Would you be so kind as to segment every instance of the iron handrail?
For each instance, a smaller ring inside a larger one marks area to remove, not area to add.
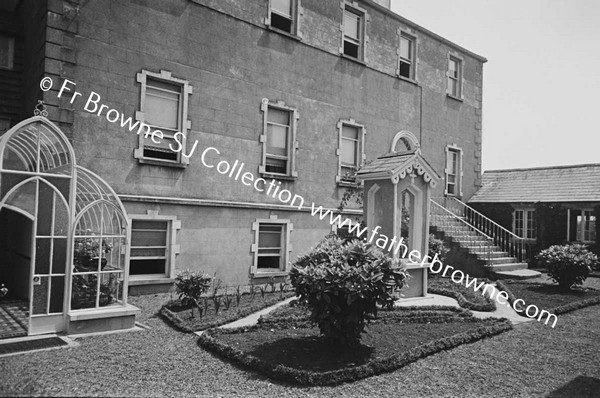
[[[434,205],[430,213],[434,216],[438,215],[443,217],[448,214],[452,219],[457,220],[470,230],[472,230],[485,239],[484,241],[474,242],[469,242],[470,244],[474,243],[478,250],[484,254],[488,264],[491,262],[492,254],[494,247],[494,239],[486,234],[482,231],[470,224],[462,218],[433,200],[430,200],[431,204]],[[443,221],[441,223],[442,230],[444,230],[450,225],[445,225]],[[430,222],[435,223],[432,216]],[[440,209],[442,213],[438,213]]]
[[[484,233],[493,238],[495,244],[502,250],[517,258],[518,261],[523,261],[526,257],[526,240],[510,231],[492,220],[455,197],[447,197],[443,199],[446,207],[452,208],[457,213],[464,217],[465,221]]]

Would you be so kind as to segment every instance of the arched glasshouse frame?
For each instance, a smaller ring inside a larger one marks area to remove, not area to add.
[[[138,309],[127,304],[128,258],[127,242],[128,222],[124,207],[112,188],[99,176],[76,164],[73,147],[59,128],[43,117],[37,116],[18,123],[0,138],[0,283],[5,284],[13,296],[28,301],[28,334],[35,334],[64,331],[69,332],[103,330],[131,327]]]

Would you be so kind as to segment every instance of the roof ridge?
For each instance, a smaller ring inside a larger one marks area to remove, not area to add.
[[[542,170],[563,169],[572,168],[595,167],[600,167],[600,163],[589,163],[587,164],[567,165],[551,166],[547,166],[528,168],[501,169],[497,170],[487,170],[483,173],[500,173],[504,172],[523,171]]]

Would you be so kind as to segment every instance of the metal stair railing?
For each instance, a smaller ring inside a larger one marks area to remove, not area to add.
[[[474,227],[493,239],[495,245],[503,251],[508,253],[510,257],[515,257],[518,262],[526,262],[527,258],[527,249],[526,240],[503,227],[455,197],[444,197],[444,207],[450,209],[450,211],[461,216],[465,221]]]
[[[459,216],[433,200],[431,200],[430,213],[430,223],[439,228],[446,233],[450,233],[457,232],[459,227],[467,227],[468,230],[476,233],[476,234],[484,240],[466,243],[470,246],[477,246],[477,253],[483,253],[486,263],[491,264],[492,255],[494,248],[494,239],[482,231],[467,222],[464,218]]]

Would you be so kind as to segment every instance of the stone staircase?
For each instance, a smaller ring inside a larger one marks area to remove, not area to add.
[[[430,218],[431,233],[432,232],[457,246],[462,253],[469,258],[478,274],[500,278],[523,279],[537,277],[540,272],[528,270],[524,241],[487,218],[483,224],[476,219],[484,217],[478,213],[476,218],[471,213],[476,211],[472,209],[465,211],[468,206],[460,201],[452,202],[449,209],[432,199]],[[453,197],[447,200],[455,200]]]

